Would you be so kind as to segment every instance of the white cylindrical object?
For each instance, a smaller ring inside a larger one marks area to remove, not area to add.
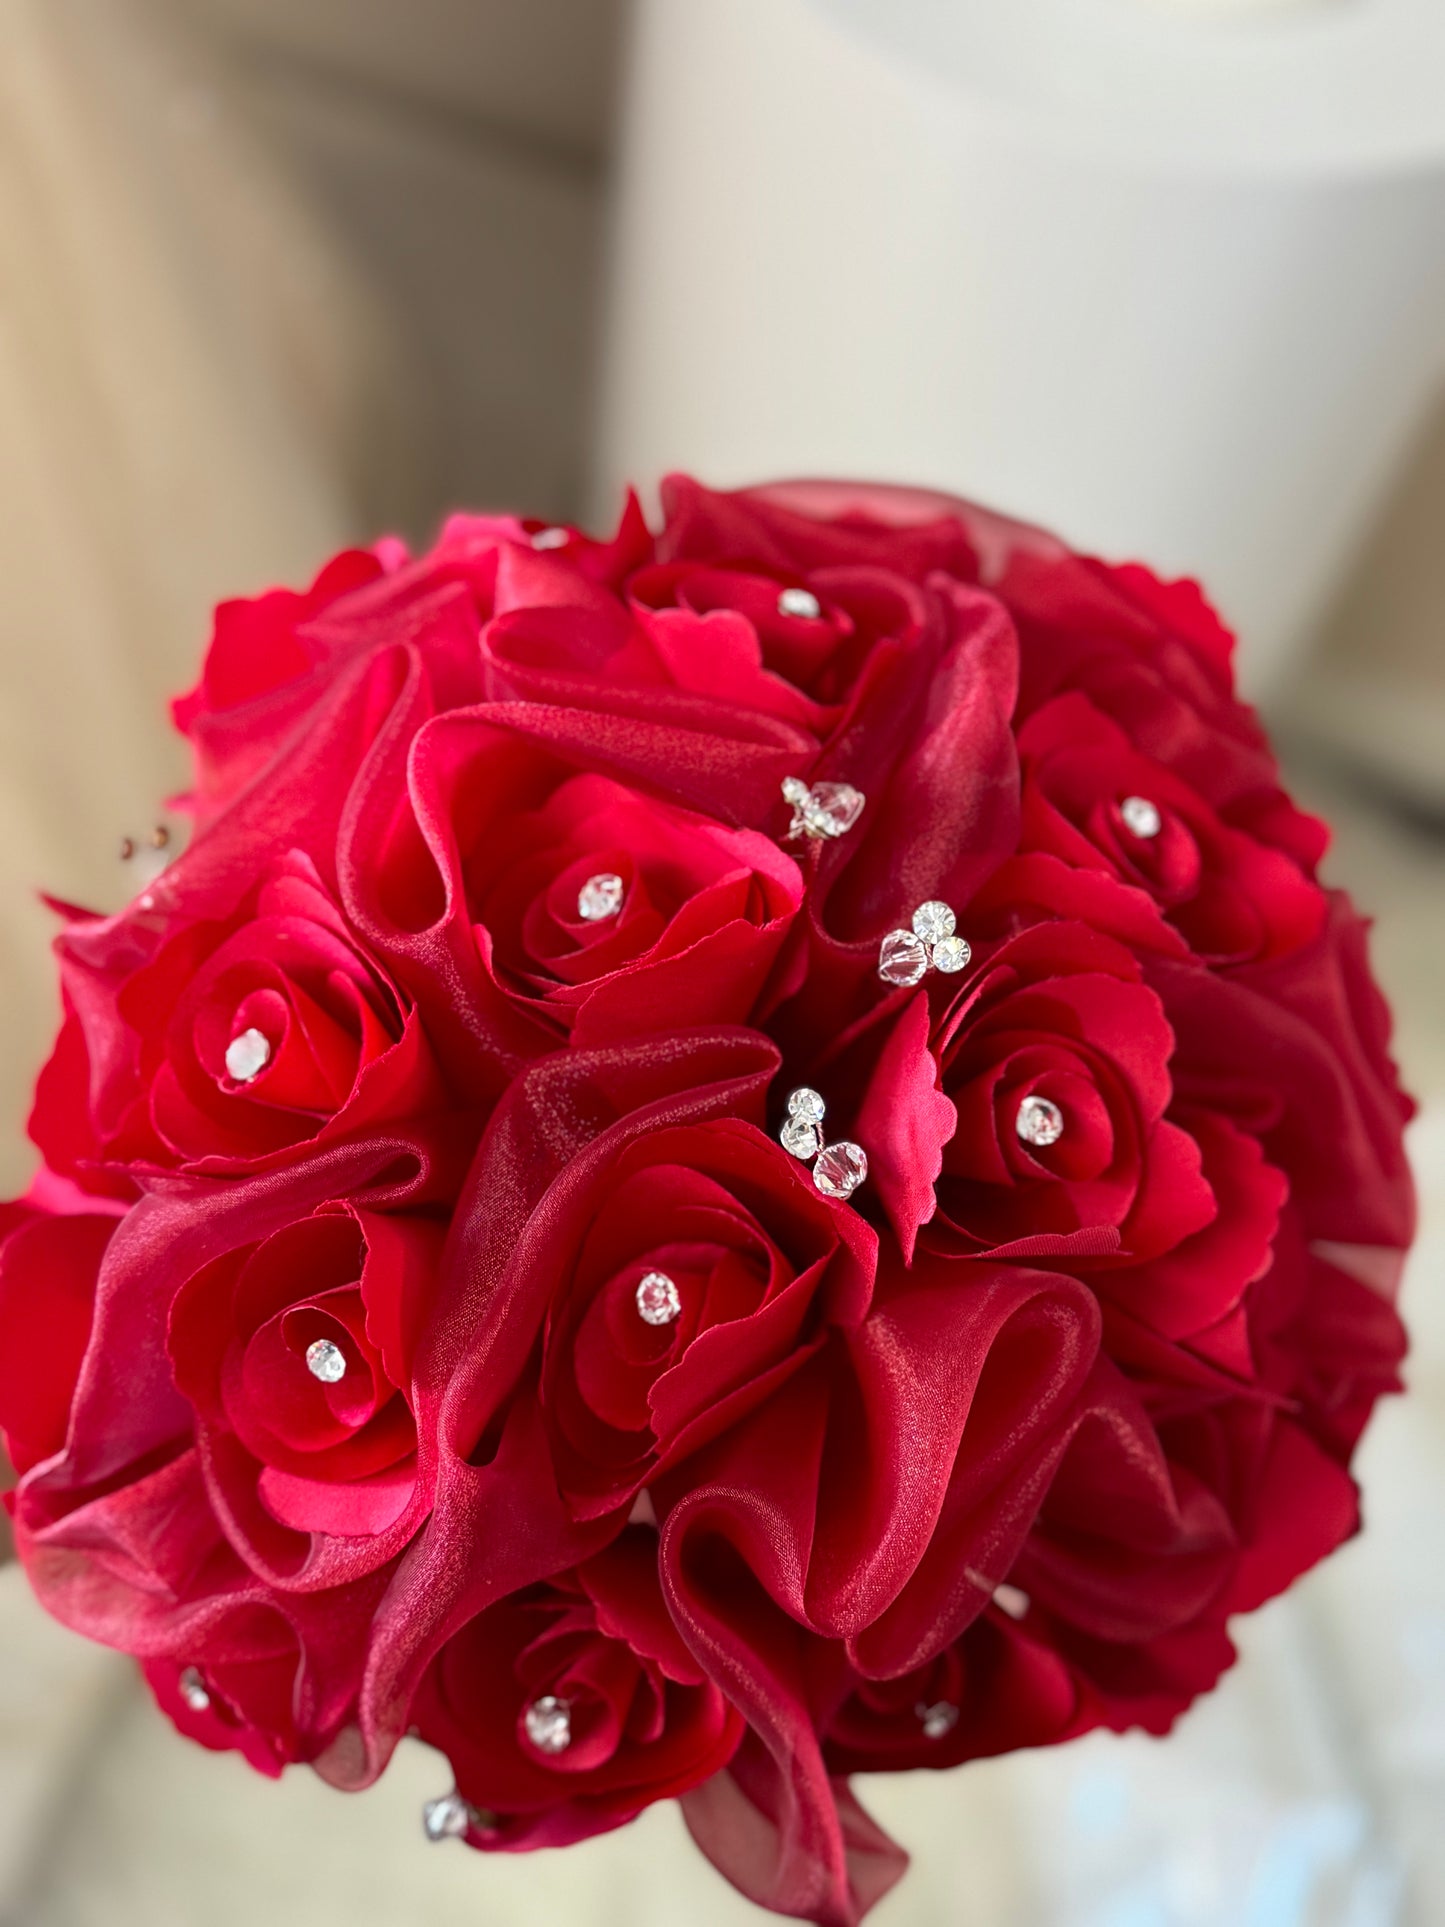
[[[1432,0],[1301,0],[1296,12],[1204,21],[1160,0],[954,0],[738,0],[688,7],[638,0],[625,128],[604,377],[599,497],[678,465],[721,483],[800,473],[858,474],[948,487],[1049,525],[1082,546],[1201,576],[1245,635],[1245,677],[1257,691],[1273,678],[1333,584],[1445,363],[1445,17]],[[1432,97],[1415,68],[1434,49],[1441,57]]]

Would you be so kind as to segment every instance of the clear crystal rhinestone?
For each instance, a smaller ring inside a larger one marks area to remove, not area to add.
[[[809,1087],[798,1087],[789,1094],[787,1101],[787,1110],[790,1117],[821,1125],[826,1115],[825,1101],[817,1091]]]
[[[315,1378],[326,1384],[335,1384],[343,1378],[347,1370],[347,1360],[341,1348],[331,1341],[323,1338],[315,1340],[306,1348],[305,1361],[308,1369]]]
[[[682,1309],[680,1293],[674,1280],[664,1272],[654,1270],[648,1272],[640,1281],[636,1290],[637,1309],[644,1322],[651,1326],[666,1326],[676,1321]]]
[[[1042,1148],[1055,1144],[1064,1132],[1064,1116],[1058,1105],[1046,1098],[1031,1094],[1020,1103],[1015,1125],[1017,1136],[1026,1144]]]
[[[919,983],[928,968],[928,954],[924,942],[911,931],[900,928],[890,932],[882,940],[877,973],[884,982],[896,986],[909,986]]]
[[[784,1123],[779,1134],[782,1145],[795,1158],[806,1161],[816,1156],[822,1146],[822,1134],[817,1124],[805,1117],[789,1117]]]
[[[822,613],[819,599],[804,587],[789,587],[782,591],[778,599],[778,612],[785,616],[808,620],[817,620]]]
[[[1120,815],[1127,829],[1138,839],[1148,840],[1158,836],[1162,827],[1162,818],[1158,807],[1148,799],[1134,794],[1125,798],[1120,805]]]
[[[1010,1584],[1003,1583],[994,1589],[992,1596],[994,1603],[1006,1614],[1017,1621],[1026,1616],[1030,1608],[1030,1597],[1019,1588]]]
[[[250,1083],[264,1070],[271,1060],[272,1048],[269,1039],[257,1028],[248,1028],[230,1041],[225,1052],[225,1067],[230,1077],[237,1083]]]
[[[959,1718],[959,1709],[947,1701],[940,1701],[930,1705],[920,1704],[915,1710],[921,1723],[924,1736],[930,1740],[943,1738],[954,1728]]]
[[[423,1825],[427,1838],[432,1841],[464,1837],[473,1825],[478,1824],[480,1817],[474,1809],[456,1790],[425,1803],[422,1810]]]
[[[847,1199],[867,1177],[868,1166],[866,1154],[860,1146],[850,1141],[842,1141],[824,1148],[813,1165],[813,1180],[817,1189],[829,1198]]]
[[[178,1683],[178,1689],[183,1700],[190,1710],[198,1714],[208,1711],[211,1705],[211,1696],[198,1669],[189,1665],[181,1672]]]
[[[570,539],[570,531],[564,527],[554,526],[537,531],[531,538],[531,545],[535,550],[542,551],[559,549],[567,545]]]
[[[611,873],[602,873],[589,878],[578,894],[578,914],[584,920],[591,922],[600,921],[616,916],[622,907],[625,885],[620,877]]]
[[[838,838],[854,826],[865,805],[865,796],[850,784],[825,781],[808,788],[794,777],[783,782],[783,795],[794,809],[789,832],[791,836],[805,835],[816,838]]]
[[[954,974],[965,969],[971,960],[972,952],[968,941],[954,933],[941,939],[933,946],[932,959],[933,967],[944,974]]]
[[[528,1706],[524,1714],[524,1726],[528,1739],[537,1750],[545,1754],[556,1755],[565,1751],[571,1744],[570,1708],[567,1702],[553,1695],[545,1695]]]
[[[811,834],[832,838],[840,837],[853,827],[864,808],[865,798],[857,789],[847,783],[825,782],[814,785],[811,789],[807,808]]]
[[[952,935],[957,927],[955,913],[947,904],[937,900],[931,900],[922,904],[914,911],[911,922],[914,933],[924,942],[931,946]]]

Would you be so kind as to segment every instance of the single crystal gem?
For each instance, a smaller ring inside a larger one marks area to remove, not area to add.
[[[423,1806],[423,1828],[428,1839],[435,1842],[450,1838],[463,1838],[473,1826],[479,1824],[481,1817],[457,1791],[452,1792],[427,1802]]]
[[[1031,1094],[1020,1103],[1016,1119],[1016,1132],[1021,1141],[1032,1146],[1045,1148],[1056,1143],[1063,1134],[1064,1116],[1058,1105],[1046,1098]]]
[[[915,1709],[925,1737],[931,1740],[944,1738],[957,1724],[960,1710],[949,1702],[940,1701],[930,1705],[921,1704]]]
[[[1030,1597],[1019,1588],[1007,1583],[1002,1583],[992,1591],[993,1602],[1006,1614],[1016,1620],[1021,1620],[1026,1616],[1030,1608]]]
[[[528,1706],[524,1714],[524,1726],[528,1739],[537,1750],[545,1754],[556,1755],[565,1751],[572,1744],[570,1709],[567,1702],[553,1695],[544,1695]]]
[[[601,873],[588,879],[578,894],[578,914],[584,921],[597,922],[616,916],[622,907],[624,892],[623,880],[613,873]]]
[[[831,839],[844,835],[857,821],[867,799],[855,788],[847,783],[823,782],[809,788],[796,778],[786,778],[782,784],[783,795],[793,808],[793,816],[788,835]]]
[[[821,605],[817,597],[805,588],[790,587],[783,590],[778,599],[778,612],[785,616],[808,620],[817,620],[821,614]]]
[[[308,1346],[305,1356],[307,1368],[315,1378],[326,1384],[336,1384],[346,1375],[347,1361],[341,1348],[328,1339],[317,1339]]]
[[[826,1113],[825,1101],[817,1091],[809,1087],[798,1087],[789,1094],[787,1101],[787,1110],[790,1117],[821,1125]]]
[[[271,1060],[272,1048],[269,1039],[257,1028],[249,1028],[231,1040],[226,1049],[224,1061],[229,1076],[237,1083],[250,1083],[264,1070]]]
[[[803,1161],[811,1160],[821,1149],[823,1141],[821,1132],[817,1124],[805,1117],[790,1116],[784,1123],[780,1132],[780,1142],[791,1155]]]
[[[554,526],[537,531],[531,538],[531,545],[535,550],[542,551],[554,550],[566,546],[570,539],[570,531],[564,527]]]
[[[946,938],[952,936],[956,928],[956,918],[952,909],[944,902],[931,900],[920,905],[914,912],[911,920],[914,933],[925,943],[933,945]]]
[[[971,960],[971,947],[966,940],[955,933],[941,939],[933,945],[932,960],[934,968],[946,974],[954,974],[965,969]]]
[[[1120,814],[1127,829],[1137,838],[1147,840],[1157,837],[1162,827],[1162,818],[1158,807],[1148,799],[1134,794],[1123,800],[1120,806]]]
[[[915,933],[900,928],[890,932],[882,939],[877,974],[886,983],[897,986],[909,986],[919,983],[928,968],[928,953],[924,943]]]
[[[866,1154],[862,1147],[850,1141],[842,1141],[825,1147],[813,1166],[813,1178],[816,1188],[825,1196],[842,1200],[847,1199],[867,1177],[868,1166]]]
[[[863,794],[847,783],[825,782],[814,785],[809,794],[808,811],[812,834],[832,838],[843,836],[857,821],[866,802]]]
[[[177,1687],[188,1709],[198,1714],[210,1710],[211,1696],[198,1669],[193,1666],[187,1666],[180,1675]]]
[[[664,1272],[654,1270],[647,1273],[638,1284],[636,1292],[637,1309],[644,1322],[651,1326],[666,1326],[676,1321],[682,1310],[680,1293],[674,1280]]]

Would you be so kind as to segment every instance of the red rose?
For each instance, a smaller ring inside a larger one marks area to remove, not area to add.
[[[46,1303],[64,1258],[76,1311],[72,1333],[60,1327],[28,1384],[0,1379],[0,1421],[28,1462],[13,1502],[19,1546],[42,1601],[66,1623],[141,1657],[221,1673],[216,1694],[239,1728],[256,1729],[281,1758],[316,1758],[354,1714],[366,1634],[396,1557],[426,1510],[426,1493],[406,1458],[412,1442],[382,1404],[386,1372],[403,1371],[418,1317],[418,1242],[434,1257],[437,1233],[396,1213],[447,1196],[457,1175],[446,1144],[414,1132],[333,1150],[308,1172],[211,1187],[173,1178],[119,1219],[43,1217],[21,1223],[0,1250],[0,1317],[15,1325],[21,1302]],[[322,1380],[299,1385],[285,1355],[254,1398],[250,1378],[270,1344],[309,1346],[311,1325],[341,1351],[354,1386],[363,1381],[381,1423],[372,1430],[358,1400],[327,1430],[306,1394],[326,1400]],[[307,1221],[337,1244],[368,1226],[370,1273],[314,1250],[315,1272],[300,1281],[282,1269],[301,1255],[282,1229],[322,1204],[333,1189],[353,1198],[348,1211]],[[345,1515],[285,1526],[265,1510],[265,1496],[289,1505],[328,1494]],[[287,1653],[294,1686],[286,1721],[273,1718],[274,1665]],[[163,1335],[173,1306],[177,1372],[201,1403],[194,1409],[174,1381]],[[336,1431],[350,1431],[373,1465],[350,1462]],[[410,1469],[410,1513],[384,1491]],[[270,1451],[282,1478],[268,1479],[255,1447]],[[253,1704],[241,1690],[249,1680],[261,1697]],[[358,1323],[357,1291],[372,1324]]]
[[[294,851],[280,860],[224,921],[176,919],[157,942],[129,916],[76,924],[59,941],[70,1012],[54,1055],[40,1078],[30,1131],[55,1169],[77,1171],[98,1165],[178,1165],[208,1171],[244,1170],[369,1127],[382,1119],[441,1108],[446,1097],[416,1010],[358,946],[309,859]]]
[[[579,1045],[702,1023],[744,1021],[757,1003],[801,899],[804,884],[797,866],[766,837],[724,826],[603,776],[581,773],[510,727],[504,707],[441,719],[419,741],[413,761],[415,809],[431,850],[400,838],[359,884],[366,893],[361,913],[375,940],[385,943],[420,987],[449,966],[479,982],[493,1004],[517,1004],[539,1048],[567,1030]]]
[[[1087,1684],[1052,1646],[1012,1616],[1026,1600],[1016,1588],[1002,1592],[1011,1612],[995,1602],[952,1644],[913,1671],[881,1680],[845,1674],[838,1709],[828,1722],[825,1755],[832,1770],[842,1773],[952,1767],[966,1760],[1074,1738],[1098,1724],[1102,1712]]]
[[[312,1533],[348,1540],[353,1565],[365,1540],[376,1542],[378,1563],[396,1549],[395,1527],[426,1503],[418,1481],[416,1429],[410,1391],[415,1339],[435,1295],[442,1231],[426,1218],[325,1206],[203,1268],[184,1284],[171,1309],[169,1343],[178,1388],[195,1409],[197,1444],[219,1514],[256,1569],[290,1575],[310,1554]]]
[[[624,1503],[646,1480],[698,1447],[779,1387],[817,1349],[830,1325],[856,1323],[868,1306],[876,1240],[856,1213],[819,1195],[805,1169],[750,1124],[722,1121],[636,1138],[601,1173],[591,1210],[574,1216],[564,1241],[550,1224],[545,1243],[523,1238],[531,1264],[553,1280],[540,1388],[561,1485],[583,1516]]]
[[[459,1792],[475,1811],[470,1838],[479,1846],[509,1848],[564,1844],[625,1823],[651,1802],[683,1793],[717,1771],[732,1756],[742,1732],[742,1721],[688,1653],[668,1616],[657,1585],[656,1535],[648,1528],[633,1528],[567,1576],[515,1595],[471,1621],[439,1652],[416,1698],[414,1716],[420,1737],[448,1754]]]
[[[1168,1250],[1212,1221],[1214,1208],[1195,1145],[1166,1115],[1172,1094],[1169,1066],[1173,1037],[1158,996],[1140,981],[1139,967],[1125,949],[1077,923],[1040,924],[1003,944],[973,971],[936,1017],[922,988],[905,1003],[884,1044],[857,1121],[883,1204],[907,1253],[920,1226],[938,1247],[1031,1259],[1138,1259]]]
[[[239,1751],[255,1770],[276,1779],[288,1763],[307,1757],[307,1743],[297,1730],[293,1697],[300,1660],[295,1640],[288,1637],[283,1622],[276,1622],[274,1653],[266,1652],[253,1633],[250,1647],[240,1659],[214,1660],[205,1667],[169,1659],[144,1661],[142,1672],[159,1706],[182,1734],[212,1751]]]
[[[1138,752],[1125,733],[1080,696],[1062,696],[1034,713],[1018,735],[1024,774],[1022,838],[1024,849],[1047,851],[1078,867],[1107,869],[1125,883],[1152,896],[1197,954],[1217,963],[1273,957],[1306,944],[1323,923],[1324,895],[1287,856],[1222,822],[1210,805],[1169,769]]]

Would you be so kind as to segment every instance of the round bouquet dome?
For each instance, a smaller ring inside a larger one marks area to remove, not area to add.
[[[44,1162],[27,1195],[0,1210],[0,1419],[20,1481],[9,1501],[30,1582],[60,1620],[134,1656],[180,1732],[273,1774],[303,1762],[341,1788],[368,1785],[408,1734],[438,1752],[426,1831],[485,1852],[571,1843],[677,1797],[700,1849],[748,1896],[812,1922],[857,1922],[905,1865],[848,1789],[852,1773],[942,1767],[1107,1726],[1161,1732],[1231,1664],[1230,1619],[1279,1592],[1358,1528],[1352,1450],[1405,1350],[1392,1298],[1413,1222],[1400,1096],[1359,916],[1316,876],[1326,832],[1290,802],[1258,722],[1233,696],[1229,637],[1196,588],[1080,557],[1042,532],[933,494],[817,482],[721,494],[672,477],[656,531],[632,501],[610,540],[506,517],[457,516],[420,558],[392,540],[333,559],[310,587],[222,605],[200,683],[174,710],[195,754],[190,843],[114,916],[59,906],[64,1019],[30,1124]]]

